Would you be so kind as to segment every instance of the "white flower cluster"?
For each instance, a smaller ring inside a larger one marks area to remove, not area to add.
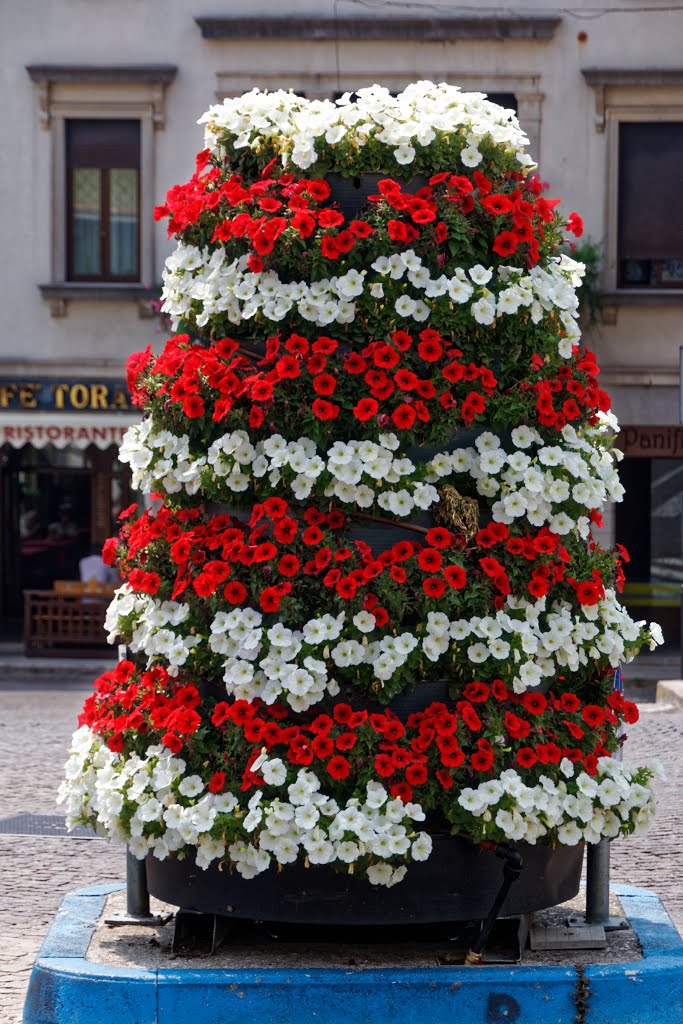
[[[580,612],[573,612],[570,606],[553,602],[549,609],[545,597],[534,602],[508,595],[504,608],[491,615],[459,619],[449,623],[447,632],[442,620],[432,622],[433,645],[424,653],[433,660],[444,647],[446,634],[457,644],[469,641],[466,651],[468,662],[473,665],[499,663],[498,673],[503,677],[510,673],[514,692],[521,693],[555,677],[559,671],[577,671],[591,661],[606,658],[614,669],[633,658],[633,645],[639,638],[644,622],[634,622],[611,589],[606,589],[604,598],[594,605],[581,607]]]
[[[279,864],[289,864],[303,854],[311,864],[336,864],[341,868],[364,858],[369,882],[389,886],[402,880],[406,865],[394,866],[397,860],[427,860],[433,843],[428,833],[415,833],[412,824],[426,819],[420,804],[391,799],[382,785],[370,780],[363,799],[349,798],[343,807],[322,792],[319,778],[302,768],[288,786],[284,761],[261,754],[250,768],[261,773],[268,786],[282,788],[282,795],[268,800],[259,789],[246,801],[230,792],[212,794],[198,775],[188,773],[186,762],[159,745],[150,746],[144,756],[114,754],[88,726],[82,726],[73,736],[71,751],[57,800],[65,806],[68,828],[87,820],[107,839],[128,843],[131,853],[142,860],[150,851],[160,860],[189,846],[196,847],[196,864],[205,870],[214,860],[229,859],[244,878],[251,878],[268,868],[273,859]],[[237,836],[231,844],[211,834],[218,819],[222,832]],[[123,812],[133,807],[129,820]]]
[[[520,165],[527,166],[532,162],[522,148],[529,143],[513,111],[491,102],[482,93],[462,93],[457,86],[420,81],[412,84],[395,97],[384,87],[374,85],[357,91],[353,103],[349,92],[333,103],[327,100],[309,100],[285,91],[263,92],[255,88],[249,93],[211,106],[198,122],[205,124],[205,145],[218,155],[223,157],[225,143],[231,143],[236,149],[249,148],[258,151],[262,140],[274,140],[281,148],[284,158],[304,170],[316,163],[322,143],[333,147],[343,140],[349,140],[355,147],[363,147],[370,141],[387,145],[398,164],[409,165],[416,159],[415,143],[426,147],[443,135],[460,135],[465,145],[460,156],[467,167],[477,167],[483,158],[478,147],[485,138],[495,143],[504,151],[515,154]]]
[[[441,301],[465,306],[475,296],[468,308],[476,324],[491,325],[497,317],[515,315],[520,309],[527,311],[533,323],[540,323],[545,312],[557,310],[564,329],[557,348],[561,356],[568,359],[581,334],[576,320],[578,305],[576,290],[584,267],[567,256],[553,258],[545,269],[539,265],[525,273],[521,268],[502,266],[496,273],[478,264],[468,270],[456,268],[451,276],[433,278],[419,256],[411,249],[376,259],[371,265],[375,275],[353,269],[344,274],[311,282],[283,282],[275,271],[253,272],[248,269],[246,254],[228,263],[224,248],[219,247],[212,251],[181,243],[167,260],[163,273],[163,310],[171,317],[174,330],[181,320],[194,321],[197,327],[204,327],[216,314],[225,314],[231,323],[238,324],[257,315],[275,323],[297,313],[305,320],[319,326],[351,323],[357,314],[354,301],[366,292],[374,299],[391,299],[395,312],[405,320],[423,323]],[[395,290],[392,283],[401,281],[401,287]]]
[[[615,466],[616,455],[606,447],[606,425],[579,433],[568,423],[563,429],[556,445],[545,444],[536,430],[525,425],[514,428],[510,436],[516,450],[510,454],[504,449],[500,437],[487,430],[478,436],[472,447],[437,454],[427,466],[427,479],[434,482],[438,479],[466,473],[475,480],[478,493],[487,498],[497,498],[491,509],[494,521],[509,524],[522,518],[536,528],[547,524],[554,533],[563,536],[576,529],[585,540],[590,534],[590,518],[580,511],[600,508],[607,501],[621,501],[624,493]],[[566,509],[573,507],[580,513],[571,517]]]
[[[164,660],[170,676],[177,675],[180,667],[186,663],[202,640],[200,636],[190,634],[188,630],[174,629],[186,622],[190,615],[190,609],[187,605],[173,601],[159,601],[144,593],[136,593],[125,583],[116,592],[107,609],[104,626],[109,643],[115,643],[117,637],[125,630],[130,636],[129,644],[132,652],[144,651],[151,660]],[[131,623],[130,631],[126,630],[124,622]]]
[[[523,518],[536,528],[547,524],[555,534],[565,535],[576,529],[585,540],[590,532],[590,518],[580,510],[598,509],[607,501],[621,501],[624,491],[615,466],[617,454],[605,446],[614,418],[580,434],[568,423],[562,430],[556,445],[545,444],[536,430],[527,426],[514,427],[511,436],[515,450],[507,453],[498,436],[488,431],[481,433],[472,447],[438,453],[428,463],[416,466],[408,457],[394,454],[401,443],[393,432],[380,435],[379,441],[337,441],[321,456],[313,439],[302,437],[290,442],[278,433],[253,445],[246,430],[238,430],[223,435],[212,443],[205,455],[191,452],[189,437],[156,430],[150,418],[129,428],[120,449],[120,460],[131,465],[134,488],[195,495],[201,488],[212,495],[245,492],[253,481],[267,478],[270,488],[288,486],[297,502],[310,497],[315,488],[325,496],[366,510],[376,504],[383,510],[402,518],[432,507],[440,498],[434,483],[465,473],[475,480],[478,493],[487,498],[497,498],[492,507],[493,520],[508,524]],[[572,518],[566,509],[577,510]]]
[[[567,781],[556,782],[543,775],[535,786],[527,786],[513,768],[503,771],[498,779],[480,783],[477,788],[463,788],[457,799],[463,809],[503,833],[507,840],[534,843],[548,834],[556,834],[560,844],[572,846],[580,842],[598,843],[603,839],[612,839],[621,834],[644,831],[655,814],[655,797],[652,781],[653,772],[648,769],[631,769],[609,756],[598,759],[597,775],[593,776],[581,770],[577,775],[575,765],[565,757],[560,764],[560,770]]]
[[[266,628],[260,611],[249,607],[217,612],[205,638],[199,626],[191,623],[189,606],[134,593],[124,584],[108,608],[105,625],[111,640],[123,630],[130,636],[129,647],[134,653],[145,652],[150,664],[161,659],[173,676],[183,664],[192,671],[196,655],[207,649],[220,658],[227,695],[246,700],[258,698],[270,705],[283,696],[296,712],[305,711],[328,695],[337,696],[340,686],[328,671],[330,660],[339,669],[368,666],[374,679],[385,685],[405,665],[414,650],[435,663],[448,654],[464,665],[495,665],[495,672],[508,679],[516,694],[538,686],[562,671],[576,672],[592,660],[607,659],[612,668],[630,660],[645,623],[633,621],[610,588],[596,605],[583,606],[579,612],[555,601],[549,608],[545,597],[534,601],[508,596],[504,608],[490,615],[451,619],[443,612],[428,612],[426,626],[373,640],[371,635],[377,628],[373,614],[364,610],[349,618],[343,611],[334,617],[326,612],[307,621],[301,629],[292,629],[280,622]],[[661,641],[655,624],[649,624],[653,645]],[[185,623],[185,632],[168,628]]]
[[[368,881],[390,887],[403,879],[406,866],[394,867],[388,862],[392,858],[427,860],[432,848],[432,839],[426,832],[415,835],[411,822],[426,819],[420,804],[389,798],[386,788],[374,781],[367,782],[365,799],[350,798],[343,807],[322,792],[320,781],[314,773],[300,769],[294,782],[287,787],[287,799],[263,800],[260,790],[249,800],[250,812],[242,823],[245,830],[258,833],[258,847],[241,840],[227,848],[231,859],[244,877],[252,877],[270,865],[272,855],[278,864],[292,863],[302,852],[310,864],[351,864],[368,855],[374,860],[367,868]],[[261,757],[254,763],[268,784],[283,785],[286,779],[286,768],[281,759]]]
[[[375,504],[399,517],[410,516],[417,509],[426,510],[440,500],[437,488],[419,478],[425,474],[425,467],[417,467],[406,457],[393,455],[400,443],[393,433],[380,434],[379,443],[370,441],[335,442],[322,457],[312,439],[304,437],[288,442],[281,434],[274,434],[265,440],[252,444],[246,431],[240,430],[225,434],[213,442],[204,454],[192,454],[188,435],[177,436],[166,430],[156,431],[151,419],[129,427],[121,447],[119,458],[131,466],[133,486],[147,491],[163,489],[168,495],[183,491],[192,496],[201,489],[213,493],[240,493],[247,490],[252,482],[266,477],[271,488],[288,486],[297,502],[310,497],[315,487],[326,497],[334,497],[343,503],[368,508]],[[391,489],[378,489],[379,484],[390,485]]]

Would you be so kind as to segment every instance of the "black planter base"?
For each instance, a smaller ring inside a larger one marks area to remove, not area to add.
[[[160,861],[150,854],[146,861],[149,893],[162,901],[194,911],[243,919],[315,924],[376,925],[443,922],[486,918],[503,880],[503,861],[493,853],[458,837],[436,835],[432,854],[427,861],[410,863],[405,880],[391,888],[370,885],[367,881],[319,865],[306,869],[302,863],[286,866],[280,873],[275,866],[250,881],[226,867],[220,872],[215,862],[205,871],[197,867],[193,856]],[[520,915],[562,903],[576,895],[580,882],[584,846],[551,848],[520,843],[516,847],[525,862],[519,879],[513,883],[499,916]]]

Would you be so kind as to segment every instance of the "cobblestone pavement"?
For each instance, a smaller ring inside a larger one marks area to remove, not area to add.
[[[32,964],[64,894],[87,885],[125,879],[125,860],[122,848],[111,847],[100,840],[0,835],[0,875],[5,893],[0,905],[0,1024],[19,1024]],[[89,686],[62,686],[57,681],[47,684],[0,685],[0,820],[20,812],[55,815],[58,811],[54,802],[76,717]],[[679,799],[683,781],[683,714],[645,702],[640,723],[632,730],[627,760],[633,763],[657,755],[667,772],[667,781],[660,784],[660,814],[649,835],[615,842],[612,849],[612,880],[644,886],[655,891],[664,901],[679,930],[683,932],[683,882],[680,875],[680,837],[683,833],[683,802]]]

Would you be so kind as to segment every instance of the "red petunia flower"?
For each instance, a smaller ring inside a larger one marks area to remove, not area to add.
[[[323,539],[323,533],[319,526],[312,524],[305,529],[302,534],[302,541],[308,546],[318,545]]]
[[[426,596],[433,598],[438,598],[442,597],[446,590],[446,583],[441,577],[428,577],[423,581],[422,588]]]
[[[344,779],[350,774],[351,768],[350,762],[346,758],[339,754],[337,754],[330,759],[327,764],[327,770],[329,774],[333,779],[338,780]]]
[[[410,785],[415,786],[424,784],[428,778],[428,772],[424,765],[419,764],[409,766],[406,770],[406,780]]]
[[[336,388],[337,383],[334,377],[330,374],[321,374],[313,378],[313,387],[316,393],[322,396],[327,397],[333,394]]]
[[[204,402],[200,395],[196,394],[191,394],[186,397],[182,404],[183,413],[189,418],[193,419],[203,416],[205,412],[205,407]]]
[[[334,741],[326,734],[320,733],[311,741],[311,748],[317,758],[322,759],[330,757],[333,753],[335,748]]]
[[[354,375],[361,374],[367,370],[367,362],[356,352],[350,352],[346,357],[344,361],[344,367],[347,372]]]
[[[328,421],[334,419],[339,415],[340,407],[323,399],[317,399],[312,402],[311,408],[316,417],[322,421]]]
[[[382,778],[387,778],[394,774],[395,769],[393,760],[389,755],[381,753],[375,756],[374,765],[375,769]]]
[[[339,734],[336,738],[335,743],[336,748],[341,751],[347,751],[353,749],[357,742],[358,738],[357,734],[351,731],[347,731]]]
[[[402,243],[408,242],[408,236],[409,238],[408,227],[404,222],[393,219],[387,222],[387,231],[392,241]]]
[[[573,233],[576,237],[580,237],[583,232],[583,221],[577,212],[571,212],[566,225],[568,231]]]
[[[417,560],[420,567],[423,571],[433,573],[438,572],[441,568],[443,559],[439,551],[432,548],[425,548],[418,553]]]
[[[442,346],[436,341],[431,340],[429,341],[423,341],[418,344],[418,353],[425,362],[435,362],[440,358],[443,352]]]
[[[481,681],[473,681],[464,688],[463,695],[467,700],[477,703],[486,701],[489,695],[489,686],[485,683]]]
[[[527,692],[522,695],[521,701],[526,711],[531,714],[538,715],[544,713],[547,708],[548,700],[541,692]]]
[[[394,410],[391,418],[398,429],[409,429],[414,425],[416,417],[416,413],[413,407],[403,403]]]
[[[232,604],[240,604],[246,599],[247,595],[246,587],[240,581],[229,581],[224,588],[223,593],[227,601]]]
[[[585,723],[592,728],[597,728],[605,721],[605,713],[602,708],[596,705],[585,705],[582,711],[582,717]]]
[[[467,581],[467,576],[465,571],[462,567],[455,565],[451,566],[447,566],[444,570],[444,575],[449,585],[454,589],[462,589],[465,585]]]
[[[323,256],[328,259],[337,259],[341,253],[335,237],[328,235],[324,235],[321,240],[321,251]]]
[[[406,803],[411,801],[413,797],[413,789],[405,782],[398,782],[390,785],[390,794],[395,799],[399,799]]]
[[[379,407],[378,402],[372,398],[361,398],[352,411],[359,421],[364,422],[370,419],[377,414]]]
[[[509,231],[505,231],[496,236],[493,245],[493,250],[502,257],[506,257],[512,255],[516,250],[518,246],[518,236],[513,232]]]
[[[535,751],[530,747],[519,748],[517,752],[516,759],[517,763],[523,768],[531,768],[538,760]]]
[[[296,575],[300,568],[301,564],[298,558],[292,554],[285,554],[280,559],[278,563],[278,569],[281,575],[290,578]]]
[[[263,590],[259,598],[259,602],[260,606],[264,612],[275,612],[279,609],[282,597],[282,593],[279,587],[271,587]]]
[[[426,541],[432,548],[443,549],[449,546],[452,541],[452,535],[445,527],[433,527],[426,533]]]
[[[336,583],[335,589],[340,596],[346,600],[353,598],[356,594],[357,590],[357,583],[350,575],[342,578]]]

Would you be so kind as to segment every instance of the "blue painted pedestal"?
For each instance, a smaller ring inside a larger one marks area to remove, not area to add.
[[[255,969],[223,970],[191,968],[152,970],[112,968],[86,961],[87,948],[108,894],[122,886],[104,886],[81,890],[66,898],[40,952],[32,975],[24,1013],[24,1024],[216,1024],[306,1024],[439,1024],[454,1019],[465,1024],[683,1024],[683,943],[657,896],[645,889],[613,885],[643,949],[643,960],[583,968],[523,966],[438,967],[426,969]]]

